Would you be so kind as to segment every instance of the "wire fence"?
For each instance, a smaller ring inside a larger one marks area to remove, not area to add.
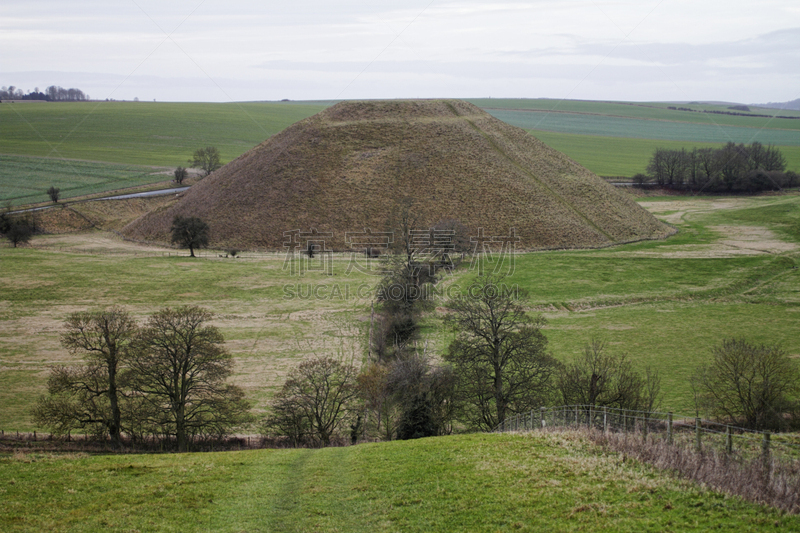
[[[677,416],[670,412],[642,411],[585,405],[566,405],[554,407],[544,407],[530,412],[509,417],[495,429],[496,432],[523,431],[551,428],[588,428],[607,433],[617,433],[639,435],[644,441],[651,442],[661,440],[671,445],[689,448],[699,451],[713,451],[723,453],[734,459],[749,461],[759,457],[766,461],[789,462],[800,461],[800,436],[793,434],[774,434],[768,431],[758,431],[695,417]]]

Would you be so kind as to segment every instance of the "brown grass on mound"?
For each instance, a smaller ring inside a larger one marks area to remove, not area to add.
[[[171,221],[176,215],[198,216],[209,222],[212,246],[223,247],[282,249],[287,230],[333,232],[325,244],[330,248],[346,250],[345,233],[370,229],[382,232],[404,198],[413,198],[422,229],[445,219],[458,219],[475,234],[480,227],[487,236],[508,236],[513,227],[521,238],[518,248],[586,247],[664,236],[671,231],[632,200],[570,159],[521,130],[503,123],[465,101],[397,101],[343,102],[284,130],[195,185],[176,205],[145,216],[126,227],[123,233],[139,240],[167,241]]]

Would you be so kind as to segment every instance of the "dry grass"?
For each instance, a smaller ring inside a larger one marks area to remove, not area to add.
[[[343,102],[286,129],[195,185],[176,205],[155,212],[127,226],[123,233],[141,240],[166,241],[168,228],[174,215],[198,215],[209,222],[213,246],[246,249],[283,249],[284,231],[316,229],[335,233],[326,243],[334,249],[346,249],[345,231],[382,230],[403,196],[416,198],[423,228],[444,219],[459,219],[474,232],[483,227],[485,235],[508,235],[513,227],[521,238],[519,249],[587,247],[659,237],[669,234],[671,230],[622,193],[559,152],[551,149],[521,129],[509,126],[468,103],[455,101]]]
[[[672,471],[685,478],[705,485],[713,489],[739,496],[754,502],[769,505],[793,514],[800,514],[800,463],[796,461],[779,461],[772,457],[766,465],[760,458],[738,459],[715,449],[705,449],[699,452],[691,448],[671,445],[661,438],[644,441],[641,435],[614,433],[606,434],[592,429],[588,434],[594,442],[608,449],[653,465],[661,469]]]

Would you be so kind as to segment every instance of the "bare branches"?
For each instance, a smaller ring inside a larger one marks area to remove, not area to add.
[[[798,412],[798,408],[794,399],[800,391],[800,378],[797,367],[780,346],[751,344],[744,339],[727,339],[713,349],[713,359],[710,365],[697,373],[696,378],[701,401],[716,417],[738,423],[753,429],[782,429],[789,423],[784,415]]]
[[[540,405],[549,391],[550,378],[556,366],[555,360],[546,353],[547,340],[541,331],[546,321],[540,316],[530,318],[512,293],[507,292],[500,277],[484,274],[470,289],[469,294],[452,300],[449,305],[452,312],[445,321],[457,331],[457,337],[451,344],[445,357],[453,366],[458,379],[458,396],[467,408],[467,417],[472,425],[484,429],[492,429],[510,414],[524,411]]]
[[[224,340],[218,329],[205,324],[212,318],[209,312],[197,307],[183,307],[175,309],[164,309],[151,316],[137,338],[135,354],[131,362],[134,390],[144,395],[147,400],[168,422],[167,426],[174,433],[180,451],[185,451],[191,435],[214,428],[222,429],[236,424],[248,408],[240,388],[224,383],[232,372],[233,363],[229,353],[221,346]]]
[[[311,442],[327,446],[336,432],[348,418],[358,393],[356,378],[357,371],[354,366],[329,357],[319,356],[303,362],[293,370],[272,403],[273,415],[267,420],[267,426],[291,438],[294,444]]]

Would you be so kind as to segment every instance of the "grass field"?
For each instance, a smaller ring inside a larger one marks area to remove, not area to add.
[[[157,178],[140,176],[137,170],[63,160],[74,159],[108,163],[171,167],[185,165],[195,149],[210,145],[220,148],[224,162],[228,162],[293,123],[318,112],[334,102],[248,103],[211,104],[205,103],[89,102],[81,103],[0,104],[0,155],[29,157],[4,158],[0,172],[0,196],[20,204],[42,198],[42,192],[52,184],[62,184],[65,191],[97,190]],[[689,148],[730,141],[749,142],[755,140],[780,146],[787,159],[789,169],[800,170],[800,120],[722,115],[667,110],[668,103],[645,103],[599,102],[522,99],[472,99],[473,103],[488,110],[503,120],[525,129],[596,173],[605,176],[630,176],[643,171],[655,147]],[[754,109],[753,113],[800,116],[800,112]],[[682,104],[693,109],[726,110],[726,106]]]
[[[224,164],[286,127],[323,109],[324,105],[265,103],[243,103],[215,104],[209,103],[88,102],[82,103],[0,104],[0,154],[91,160],[113,163],[170,166],[186,165],[196,149],[211,145],[219,148]]]
[[[439,532],[552,531],[705,531],[712,529],[743,531],[798,530],[800,519],[681,481],[613,453],[605,453],[572,433],[524,435],[478,434],[315,450],[264,450],[218,453],[142,456],[55,457],[17,454],[0,458],[0,528],[4,531],[266,531],[277,532],[324,531],[374,532],[379,531]]]
[[[800,194],[778,196],[722,198],[675,197],[643,201],[647,209],[681,229],[675,237],[597,250],[541,252],[516,256],[512,281],[530,292],[531,309],[545,313],[550,350],[562,361],[575,357],[593,336],[606,340],[613,351],[626,352],[640,366],[648,364],[661,369],[664,392],[663,409],[690,414],[694,411],[687,379],[696,368],[709,360],[712,347],[726,337],[743,335],[756,342],[780,342],[791,355],[800,355],[796,326],[800,311],[800,275],[795,267],[800,259]],[[346,274],[350,259],[346,254],[334,257],[332,276],[310,271],[300,278],[285,270],[283,254],[246,254],[242,259],[220,258],[216,251],[204,251],[205,257],[190,261],[184,252],[134,245],[102,231],[35,237],[31,247],[13,249],[6,243],[0,245],[0,282],[4,288],[0,304],[0,430],[32,430],[27,408],[44,389],[48,365],[75,361],[57,343],[62,323],[68,312],[122,304],[140,319],[162,306],[190,303],[212,308],[236,361],[235,381],[244,387],[259,413],[288,370],[312,352],[332,352],[344,344],[351,347],[369,324],[369,309],[375,277],[355,270]],[[425,332],[437,352],[445,348],[451,335],[442,330],[439,310],[427,316]],[[470,273],[464,271],[444,281],[445,286],[469,283]],[[82,203],[84,217],[102,219],[101,210]],[[132,208],[103,201],[107,216]]]
[[[673,149],[716,148],[722,145],[715,143],[684,141],[671,141],[562,133],[558,133],[540,130],[527,130],[533,135],[553,148],[564,153],[596,174],[603,176],[614,176],[631,177],[638,173],[645,173],[648,162],[657,148]],[[800,146],[781,146],[780,149],[787,162],[787,169],[800,171]]]
[[[543,112],[536,111],[488,110],[492,115],[510,124],[528,130],[541,130],[562,133],[657,140],[662,141],[684,141],[722,143],[731,142],[749,144],[755,141],[782,146],[800,146],[800,132],[796,129],[782,129],[734,126],[730,125],[636,119],[601,115]],[[800,119],[791,121],[800,125]]]
[[[699,111],[711,111],[730,112],[727,105],[693,104],[681,104],[658,102],[614,102],[571,100],[535,99],[470,99],[469,101],[482,108],[491,110],[543,111],[557,113],[566,113],[661,121],[682,122],[712,125],[724,125],[755,128],[768,128],[800,130],[800,120],[777,117],[800,117],[800,111],[759,108],[751,108],[749,115],[769,115],[768,117],[746,116],[671,110],[667,107],[682,107]]]
[[[0,182],[3,186],[0,190],[0,202],[10,201],[15,205],[50,201],[46,191],[51,185],[60,189],[61,199],[66,199],[113,190],[170,181],[173,177],[172,169],[137,165],[127,165],[87,161],[0,155]]]

